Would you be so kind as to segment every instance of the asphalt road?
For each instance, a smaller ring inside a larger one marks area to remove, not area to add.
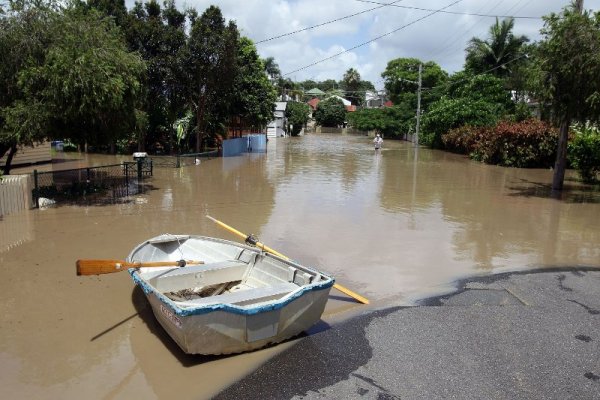
[[[269,361],[249,376],[220,393],[215,399],[498,399],[600,399],[600,271],[589,269],[566,269],[541,272],[505,274],[461,282],[459,291],[451,295],[429,299],[414,307],[385,309],[355,318],[299,340],[297,344]]]

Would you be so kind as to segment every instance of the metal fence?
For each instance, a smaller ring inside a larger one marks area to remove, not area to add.
[[[43,172],[33,171],[33,187],[32,194],[34,206],[38,207],[48,202],[53,203],[58,202],[87,200],[99,202],[108,201],[140,192],[140,184],[144,176],[152,176],[152,163],[143,159],[136,162],[125,162],[121,164],[108,165],[76,169]]]
[[[209,159],[213,158],[218,157],[218,150],[216,149],[210,151],[198,153],[181,154],[170,156],[152,156],[149,158],[151,161],[153,166],[157,167],[161,167],[180,168],[186,166],[195,165],[199,164],[202,159]]]

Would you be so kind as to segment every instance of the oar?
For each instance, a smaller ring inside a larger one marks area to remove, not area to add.
[[[245,239],[245,240],[250,239],[248,242],[268,252],[278,256],[284,259],[289,261],[290,258],[265,245],[262,243],[257,241],[251,236],[246,235],[234,228],[212,217],[207,215],[207,219],[208,218],[220,226],[229,231]],[[351,297],[364,304],[369,304],[369,300],[362,296],[336,283],[335,282],[334,288]]]
[[[81,259],[76,261],[77,275],[94,275],[105,274],[123,271],[128,268],[153,267],[166,267],[170,266],[177,267],[182,267],[186,265],[193,265],[204,264],[204,261],[188,261],[184,260],[174,261],[148,262],[127,262],[120,260],[96,259]]]

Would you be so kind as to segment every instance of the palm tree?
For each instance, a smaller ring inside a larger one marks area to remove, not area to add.
[[[362,105],[364,97],[364,92],[361,92],[361,77],[358,71],[353,68],[349,68],[343,76],[343,81],[345,88],[346,92],[346,97],[355,105]]]
[[[530,40],[524,35],[518,36],[514,36],[512,32],[514,25],[514,19],[510,18],[504,19],[501,23],[496,17],[496,23],[490,27],[488,40],[483,40],[474,36],[470,41],[466,49],[466,54],[465,70],[476,74],[488,72],[499,77],[505,77],[510,75],[511,71],[511,63],[523,56],[522,50],[523,44]]]
[[[269,57],[263,60],[265,72],[266,72],[272,82],[276,81],[281,75],[281,73],[278,65],[275,61],[274,57]]]

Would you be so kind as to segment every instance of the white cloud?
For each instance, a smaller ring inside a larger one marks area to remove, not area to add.
[[[469,39],[474,36],[485,38],[494,18],[472,15],[461,15],[438,13],[417,22],[413,22],[432,12],[387,6],[346,19],[278,39],[258,44],[257,48],[262,57],[274,57],[283,73],[294,71],[361,44],[406,25],[410,25],[380,39],[344,53],[335,58],[293,73],[288,76],[295,80],[314,79],[340,79],[348,68],[357,68],[364,80],[378,81],[389,60],[400,57],[413,57],[437,62],[444,69],[449,72],[460,70],[464,62],[464,50]],[[306,28],[379,6],[373,3],[349,0],[223,0],[219,1],[197,0],[186,0],[186,3],[176,3],[179,8],[194,7],[201,13],[211,4],[219,6],[226,18],[235,20],[242,33],[256,42],[293,31]],[[561,10],[567,0],[464,0],[447,9],[454,12],[477,14],[531,16],[537,17]],[[514,33],[527,35],[533,40],[539,39],[539,29],[544,25],[541,19],[516,19]],[[454,0],[406,0],[395,4],[401,6],[416,7],[435,10],[451,4]],[[391,0],[375,0],[388,4]]]

